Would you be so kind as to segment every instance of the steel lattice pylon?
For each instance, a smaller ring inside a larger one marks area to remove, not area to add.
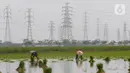
[[[99,22],[99,18],[97,18],[97,40],[100,40],[100,36],[99,25],[100,25]]]
[[[11,8],[10,10],[9,6],[5,6],[7,7],[4,9],[4,16],[6,24],[5,33],[5,42],[11,42],[11,35],[10,26],[11,14]]]
[[[32,34],[32,26],[33,20],[32,9],[30,8],[29,7],[26,13],[27,13],[26,19],[27,17],[27,21],[26,21],[28,25],[27,34],[27,40],[29,41],[33,41]]]
[[[49,29],[50,33],[49,38],[51,45],[54,41],[54,30],[55,26],[54,28],[54,22],[52,21],[50,21],[49,25]]]
[[[124,41],[128,40],[127,37],[127,33],[126,22],[124,24],[123,35],[123,39]]]
[[[104,30],[104,41],[108,41],[108,25],[109,24],[105,23]]]
[[[85,18],[84,27],[84,40],[88,40],[88,35],[87,31],[88,33],[87,26],[87,12],[83,13],[85,14]]]
[[[120,29],[118,27],[117,34],[117,40],[119,43],[120,39]]]
[[[61,27],[62,30],[61,31],[62,35],[61,33],[61,39],[64,40],[70,40],[68,41],[72,40],[73,36],[72,38],[72,21],[71,17],[72,13],[71,15],[72,9],[71,11],[72,7],[68,6],[69,3],[66,3],[66,6],[61,7],[64,9],[61,11],[65,12],[63,14],[64,18],[63,16],[63,23],[62,21],[63,25]]]

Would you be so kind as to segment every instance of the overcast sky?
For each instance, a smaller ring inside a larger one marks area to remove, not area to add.
[[[123,25],[125,21],[128,25],[127,24],[127,29],[130,30],[129,28],[130,20],[130,1],[128,0],[0,0],[0,35],[0,40],[2,40],[4,41],[5,25],[3,17],[4,17],[3,12],[5,6],[9,5],[11,9],[12,15],[12,20],[10,25],[11,29],[11,34],[12,42],[22,42],[23,39],[26,38],[27,34],[27,24],[25,24],[25,13],[27,9],[28,8],[32,8],[34,15],[34,22],[36,22],[32,25],[33,33],[33,39],[37,40],[41,40],[48,39],[49,37],[49,30],[48,32],[49,21],[54,21],[55,25],[55,33],[54,38],[57,40],[59,40],[59,35],[58,29],[61,24],[62,20],[61,21],[62,15],[61,17],[62,11],[62,6],[64,6],[66,2],[69,2],[71,7],[73,7],[73,14],[72,18],[73,22],[73,35],[74,39],[81,40],[83,40],[83,34],[84,16],[84,12],[87,11],[88,15],[87,14],[88,24],[88,36],[91,40],[96,38],[96,20],[99,16],[100,22],[100,38],[103,39],[103,33],[104,23],[106,22],[108,23],[109,33],[109,40],[117,40],[117,28],[120,28],[121,36],[122,39],[123,37]],[[120,15],[116,15],[114,11],[115,4],[125,4],[126,8],[126,14],[121,16]],[[129,40],[129,35],[128,38]]]

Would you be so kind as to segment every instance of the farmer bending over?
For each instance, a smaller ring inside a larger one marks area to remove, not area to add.
[[[80,48],[76,53],[76,60],[82,59],[81,60],[83,59],[82,54],[83,56],[83,52]]]
[[[35,51],[30,51],[31,53],[31,58],[32,58],[36,57],[38,61],[39,57],[38,59],[38,53]]]

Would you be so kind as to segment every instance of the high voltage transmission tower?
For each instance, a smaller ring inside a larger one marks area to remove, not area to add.
[[[120,29],[118,27],[117,34],[117,40],[119,43],[120,39]]]
[[[11,8],[10,10],[9,6],[5,6],[7,7],[4,9],[4,18],[6,23],[5,34],[5,42],[11,42],[11,33],[10,26],[11,14]]]
[[[26,21],[28,26],[27,31],[27,39],[29,42],[33,42],[32,31],[33,18],[34,19],[33,17],[32,10],[31,8],[28,8],[26,12],[27,15],[26,16],[27,21]]]
[[[61,35],[63,35],[62,31],[63,33],[62,26],[60,24],[59,29],[59,37],[60,39],[59,40],[63,41],[63,36]]]
[[[50,33],[49,38],[51,45],[54,41],[54,30],[55,26],[54,28],[54,22],[52,21],[50,21],[49,26]]]
[[[126,41],[127,39],[127,34],[126,23],[124,23],[123,35],[123,40]]]
[[[71,15],[72,9],[72,7],[68,6],[69,3],[66,3],[66,6],[61,7],[63,8],[62,12],[63,10],[63,17],[64,15],[63,19],[63,23],[62,21],[63,25],[61,26],[62,30],[61,34],[62,33],[61,37],[63,42],[63,40],[66,40],[71,41],[73,37],[72,36],[72,24],[71,26],[72,22],[71,16],[72,14]]]
[[[105,23],[104,30],[104,41],[108,41],[108,25],[109,24]]]
[[[129,38],[129,42],[130,40],[130,30],[128,30]]]
[[[97,40],[100,40],[100,36],[99,29],[99,18],[97,18]]]
[[[85,16],[84,29],[84,40],[88,40],[88,34],[87,31],[88,33],[87,26],[87,12],[85,12]]]

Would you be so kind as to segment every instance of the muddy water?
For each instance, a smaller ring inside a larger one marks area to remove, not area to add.
[[[108,73],[128,73],[129,63],[121,59],[117,59],[119,60],[111,60],[109,64],[108,65],[105,61],[101,60],[96,60],[96,61],[93,65],[93,67],[91,67],[89,62],[88,61],[84,61],[82,64],[77,66],[78,65],[74,62],[76,61],[62,61],[52,62],[52,60],[49,60],[48,62],[48,66],[52,68],[52,73],[96,73],[97,71],[96,64],[101,63],[103,63],[105,72]],[[18,67],[19,63],[19,61],[15,61],[14,63],[4,62],[0,62],[0,71],[3,73],[17,73],[16,68]],[[43,70],[41,68],[37,67],[31,67],[29,62],[27,61],[25,62],[25,66],[26,70],[25,73],[43,73]]]

